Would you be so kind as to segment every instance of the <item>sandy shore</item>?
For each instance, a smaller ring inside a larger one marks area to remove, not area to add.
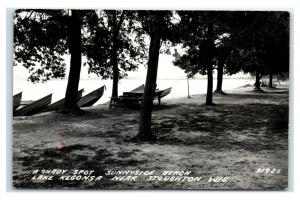
[[[215,106],[204,106],[205,95],[195,95],[190,98],[163,100],[161,106],[156,105],[153,112],[153,129],[159,140],[153,143],[138,143],[128,140],[137,134],[139,117],[139,110],[117,108],[109,109],[107,104],[87,109],[87,113],[82,116],[67,116],[53,112],[25,117],[14,117],[13,122],[13,184],[15,188],[50,189],[54,188],[61,189],[259,189],[285,189],[288,184],[287,178],[288,170],[288,88],[266,89],[265,93],[256,92],[247,87],[229,91],[227,95],[214,95]],[[104,174],[110,170],[151,170],[161,178],[164,171],[190,171],[189,179],[177,181],[149,180],[149,176],[141,175],[134,180],[111,180],[116,176]],[[77,169],[90,170],[95,177],[104,176],[100,181],[74,180],[60,180],[61,176],[57,175],[50,180],[33,180],[34,170],[45,169],[67,169],[70,176]],[[212,178],[221,177],[218,182],[208,181]],[[201,180],[191,179],[200,176]],[[265,170],[258,173],[261,168]]]

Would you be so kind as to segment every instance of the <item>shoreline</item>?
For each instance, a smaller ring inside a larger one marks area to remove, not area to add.
[[[260,101],[259,96],[261,95],[273,95],[280,94],[285,92],[289,93],[289,86],[285,85],[281,86],[277,88],[264,88],[262,89],[266,92],[265,93],[261,93],[254,90],[252,86],[250,86],[244,87],[244,86],[229,90],[224,90],[225,94],[222,95],[213,93],[213,100],[216,105],[221,104],[237,104],[250,103],[245,99],[238,99],[238,97],[245,95],[245,97],[253,95],[252,97],[258,96],[257,97],[258,99],[252,103],[265,103],[278,104],[277,100],[273,102],[271,96],[267,99],[270,101]],[[191,95],[191,98],[185,97],[179,97],[168,99],[162,99],[162,105],[185,104],[192,104],[205,105],[205,103],[206,93],[200,93],[202,94],[197,94]],[[110,102],[109,101],[101,104],[98,104],[89,108],[87,108],[87,110],[100,108],[104,108],[108,107]],[[157,100],[153,100],[153,107],[158,106],[157,104]],[[233,102],[230,98],[230,101],[226,100],[226,97],[235,99],[234,100]],[[283,103],[285,104],[289,102],[279,102],[279,103]],[[270,93],[272,94],[267,94]]]
[[[15,84],[14,86],[14,94],[22,91],[22,101],[29,100],[36,100],[51,93],[52,93],[52,103],[65,97],[65,90],[67,82],[56,81],[52,82],[51,81],[44,84],[30,85],[24,84],[23,83],[19,89]],[[171,93],[163,99],[170,99],[183,97],[187,96],[187,80],[160,80],[157,84],[160,89],[164,89],[172,87]],[[109,101],[112,89],[112,80],[98,81],[92,81],[84,81],[79,84],[79,89],[84,89],[83,96],[103,85],[106,85],[106,90],[100,100],[95,104],[101,104]],[[225,81],[224,82],[223,88],[225,91],[229,90],[233,90],[240,86],[247,85],[252,85],[253,81],[252,79],[230,79]],[[199,94],[206,94],[206,87],[207,81],[203,79],[204,80],[190,80],[190,95]],[[144,80],[121,80],[119,86],[119,93],[120,95],[124,92],[130,91],[140,85],[145,84]],[[286,84],[289,82],[284,82],[281,84]],[[47,90],[44,89],[47,88]]]

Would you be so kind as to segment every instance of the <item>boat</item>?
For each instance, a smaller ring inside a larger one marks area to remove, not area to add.
[[[15,111],[20,105],[22,96],[22,92],[19,93],[13,96],[13,111]]]
[[[170,94],[172,87],[162,90],[161,95],[160,93],[160,98],[162,98],[168,95],[169,94]]]
[[[47,112],[61,109],[63,108],[65,100],[65,98],[64,98],[62,99],[61,99],[49,105],[38,112],[39,113],[43,112]],[[82,98],[83,89],[82,89],[78,91],[77,96],[77,101],[80,100],[81,96]]]
[[[91,106],[99,100],[102,96],[104,92],[105,86],[105,85],[101,87],[82,97],[77,103],[78,106],[81,107],[87,107]]]
[[[20,106],[25,106],[30,104],[34,102],[33,100],[23,100],[22,102],[21,100]]]
[[[131,92],[144,91],[144,84],[143,84],[138,87],[130,91]]]
[[[172,87],[162,90],[155,91],[155,97],[154,98],[158,100],[159,106],[161,103],[161,99],[169,94],[170,94]]]
[[[52,95],[53,94],[50,94],[48,95],[25,106],[18,109],[13,113],[14,116],[18,116],[31,115],[38,113],[37,112],[45,107],[51,103]]]

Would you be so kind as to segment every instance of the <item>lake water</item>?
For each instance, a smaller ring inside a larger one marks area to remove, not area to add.
[[[52,103],[64,97],[67,84],[67,80],[52,80],[42,84],[33,84],[26,81],[14,81],[13,86],[13,94],[23,91],[22,100],[36,100],[51,93],[53,94],[52,99]],[[80,80],[79,89],[84,88],[84,95],[102,86],[102,85],[106,85],[106,89],[102,97],[95,105],[104,103],[109,101],[111,96],[112,88],[112,80],[94,80]],[[172,92],[164,99],[169,99],[181,97],[187,97],[187,79],[177,79],[175,80],[157,80],[157,87],[160,89],[164,89],[172,86]],[[254,79],[250,77],[248,78],[225,78],[223,81],[223,91],[229,90],[236,89],[246,84],[254,84]],[[202,78],[198,79],[189,79],[190,91],[190,95],[199,94],[205,94],[206,92],[207,82],[206,78]],[[119,81],[119,96],[124,92],[129,91],[144,83],[144,79],[124,79]],[[216,79],[214,79],[214,89],[216,85]]]

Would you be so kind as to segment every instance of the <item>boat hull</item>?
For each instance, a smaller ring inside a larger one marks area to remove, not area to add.
[[[87,107],[91,106],[97,102],[102,96],[103,95],[105,86],[103,86],[99,88],[88,94],[84,96],[79,100],[77,104],[78,104],[79,107]]]
[[[53,94],[50,94],[34,102],[16,110],[14,113],[14,116],[23,116],[36,114],[37,112],[45,107],[51,103],[52,95]]]
[[[58,110],[63,108],[65,100],[65,98],[62,99],[53,103],[49,105],[43,109],[39,111],[39,113],[44,112],[46,112]],[[77,101],[79,101],[82,96],[83,90],[84,89],[82,89],[78,91],[77,96]]]
[[[15,111],[20,105],[22,96],[22,92],[19,93],[13,96],[13,111]]]

